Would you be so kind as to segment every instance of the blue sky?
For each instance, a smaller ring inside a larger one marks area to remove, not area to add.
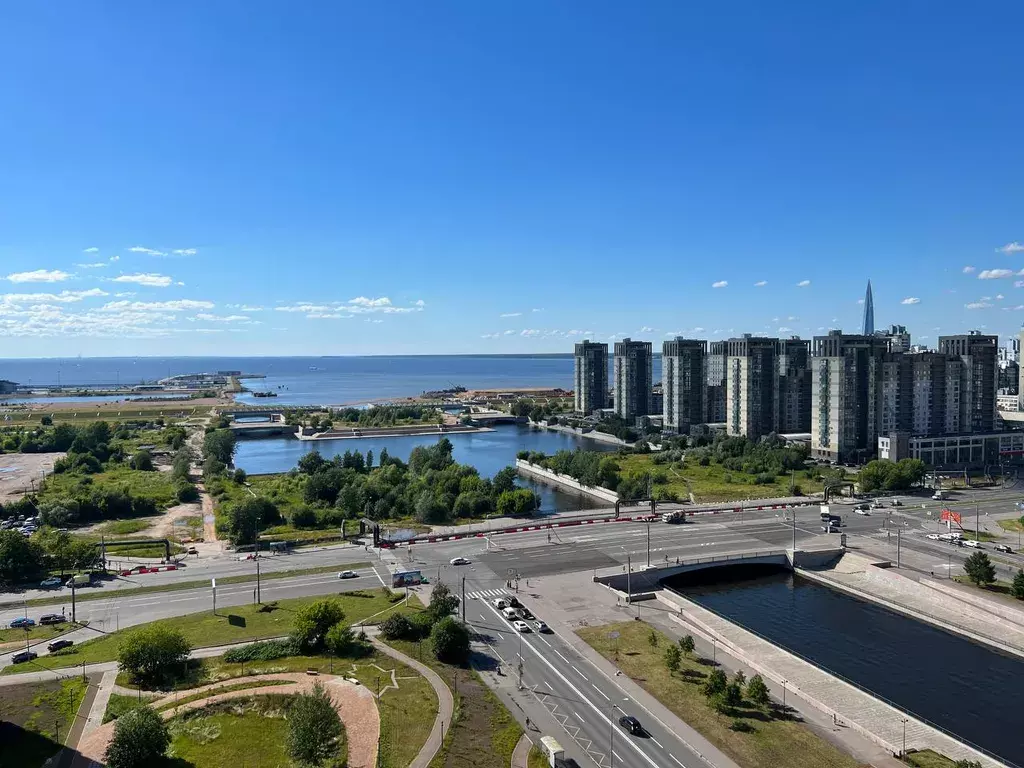
[[[831,327],[858,329],[865,281],[874,280],[876,324],[904,323],[921,343],[972,328],[1015,334],[1024,319],[1023,69],[1019,55],[1020,4],[756,2],[397,2],[141,1],[130,3],[6,3],[0,12],[0,312],[0,356],[195,354],[355,354],[561,351],[581,336],[661,339],[675,333],[718,339],[742,332],[813,335]]]

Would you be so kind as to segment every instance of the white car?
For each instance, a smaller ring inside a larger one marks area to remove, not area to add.
[[[891,504],[892,502],[892,506],[903,506],[903,502],[901,501],[897,498],[893,498]]]
[[[455,557],[450,560],[450,565],[455,566],[463,565],[467,565],[471,562],[469,559],[462,557]]]
[[[500,610],[504,609],[509,607],[509,603],[507,599],[503,598],[498,598],[493,601],[493,605]]]
[[[932,540],[940,540],[941,538],[940,534],[931,533],[933,534],[927,534],[926,538]]]
[[[354,571],[350,570],[344,570],[346,571],[339,572],[337,577],[340,579],[344,579],[357,578],[358,574]]]
[[[856,514],[864,516],[868,516],[870,515],[870,511],[866,509],[859,508],[855,510]]]
[[[525,621],[517,620],[512,622],[514,629],[521,633],[528,633],[531,631],[529,625]]]
[[[971,548],[982,549],[984,548],[979,541],[973,540],[968,539],[963,541],[963,545]]]

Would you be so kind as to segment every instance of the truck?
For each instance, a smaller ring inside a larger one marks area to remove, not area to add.
[[[559,742],[550,736],[545,736],[541,738],[541,747],[547,758],[548,764],[553,768],[564,762],[564,751]]]
[[[672,512],[667,512],[661,515],[662,522],[672,524],[682,523],[685,522],[685,513],[678,511],[674,511]]]
[[[76,574],[69,579],[66,583],[67,587],[76,587],[88,586],[91,582],[92,575],[88,573]]]

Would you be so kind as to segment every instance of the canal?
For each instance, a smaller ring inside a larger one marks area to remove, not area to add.
[[[1024,659],[1006,654],[786,572],[721,568],[668,579],[665,584],[708,609],[918,717],[933,724],[1015,766],[1024,766],[1024,741],[1016,731],[1022,697],[1019,686],[1024,677]]]
[[[517,452],[523,450],[540,451],[550,455],[562,450],[572,450],[578,447],[599,451],[614,451],[614,445],[561,432],[535,428],[518,424],[498,425],[493,431],[449,434],[445,436],[452,442],[454,461],[474,466],[483,477],[492,477],[505,466],[514,465]],[[287,437],[238,440],[234,464],[251,474],[286,472],[295,467],[300,457],[309,451],[318,450],[326,459],[349,450],[365,452],[371,449],[377,457],[385,447],[390,455],[407,460],[414,447],[434,445],[440,437],[434,435],[423,435],[307,441]],[[541,496],[541,513],[573,511],[608,505],[593,498],[562,491],[552,486],[521,477],[518,484],[534,490]]]

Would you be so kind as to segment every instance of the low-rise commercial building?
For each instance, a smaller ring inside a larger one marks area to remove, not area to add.
[[[938,469],[947,468],[967,469],[1021,463],[1024,452],[1024,431],[1008,431],[1004,432],[931,436],[913,436],[906,432],[880,436],[878,440],[878,454],[880,459],[895,461],[907,458],[919,459],[930,467]]]

